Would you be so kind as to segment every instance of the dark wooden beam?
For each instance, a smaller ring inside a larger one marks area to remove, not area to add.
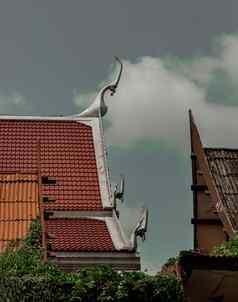
[[[238,257],[236,256],[224,256],[216,257],[218,256],[200,255],[196,255],[190,254],[189,256],[189,252],[180,252],[179,262],[179,266],[181,267],[191,275],[193,269],[194,270],[213,270],[220,271],[218,270],[234,271],[238,271]]]
[[[53,214],[53,212],[51,211],[46,211],[45,209],[44,214],[44,219],[46,220],[50,219]]]
[[[216,225],[223,225],[222,221],[220,219],[216,218],[192,218],[191,220],[191,224],[201,224]]]
[[[41,179],[41,184],[43,185],[56,184],[56,180],[47,176],[42,176]]]
[[[192,112],[193,111],[189,110],[189,115],[190,135],[190,141],[191,153],[192,173],[192,179],[193,185],[197,185],[197,157],[194,151],[193,134],[192,135],[193,130],[192,123],[193,119]],[[198,209],[197,192],[193,191],[193,215],[196,219],[198,215]],[[193,245],[194,249],[197,249],[198,247],[198,243],[197,226],[198,225],[194,224],[193,229]]]
[[[55,199],[52,198],[47,196],[43,196],[42,199],[42,201],[43,203],[48,202],[55,202]]]
[[[207,191],[208,189],[209,188],[205,185],[202,185],[195,184],[191,185],[191,190],[195,192],[203,191]]]

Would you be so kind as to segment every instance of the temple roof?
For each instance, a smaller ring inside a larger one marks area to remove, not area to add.
[[[4,249],[8,240],[25,238],[32,220],[40,214],[43,230],[42,238],[44,255],[44,260],[49,260],[67,269],[73,270],[84,266],[98,264],[112,264],[118,269],[125,269],[136,270],[140,268],[140,259],[136,255],[136,239],[139,235],[143,240],[147,229],[148,210],[144,209],[130,238],[126,236],[120,223],[116,206],[116,201],[123,198],[124,190],[124,180],[121,189],[112,193],[110,183],[103,137],[101,117],[107,112],[107,107],[104,101],[104,94],[110,90],[112,96],[115,93],[122,74],[122,62],[117,58],[120,68],[116,79],[101,89],[94,101],[86,110],[77,115],[48,117],[44,116],[0,116],[0,252]]]
[[[116,213],[110,188],[105,156],[105,149],[100,124],[100,118],[50,117],[12,117],[2,116],[0,122],[0,250],[5,249],[7,240],[22,239],[27,235],[32,220],[41,212],[43,227],[43,247],[45,251],[45,259],[57,260],[58,253],[68,253],[67,260],[71,257],[69,253],[103,253],[128,252],[132,255],[135,251],[134,243],[125,235]],[[139,266],[138,257],[134,256],[129,264],[138,270]],[[125,257],[119,263],[117,259],[117,267],[125,267]]]

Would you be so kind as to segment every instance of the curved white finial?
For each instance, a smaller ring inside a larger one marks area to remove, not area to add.
[[[106,113],[108,108],[107,107],[104,101],[104,97],[105,93],[109,90],[111,91],[111,95],[114,95],[115,92],[120,80],[122,72],[123,66],[123,65],[119,58],[117,57],[115,57],[116,61],[120,64],[120,69],[117,77],[115,81],[101,89],[97,95],[95,99],[91,105],[85,110],[76,116],[81,117],[95,117],[104,116]]]
[[[146,208],[142,208],[142,211],[137,224],[135,227],[133,232],[132,233],[130,241],[131,241],[131,244],[136,251],[137,245],[137,238],[138,236],[142,238],[143,242],[145,239],[145,233],[147,232],[148,218],[148,209]]]

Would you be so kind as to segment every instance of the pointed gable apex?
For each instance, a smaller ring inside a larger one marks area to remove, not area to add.
[[[197,162],[199,166],[199,168],[202,172],[206,183],[209,190],[212,195],[212,198],[215,205],[219,202],[219,196],[215,186],[213,182],[206,156],[199,132],[194,120],[193,115],[191,110],[189,110],[190,133],[191,146],[191,150],[192,154],[191,155]],[[195,171],[192,172],[195,173]]]
[[[190,132],[191,150],[192,154],[191,155],[192,159],[194,159],[196,163],[192,165],[193,181],[195,176],[198,165],[200,171],[201,171],[208,189],[210,193],[212,201],[218,212],[218,214],[223,224],[224,228],[229,235],[233,236],[235,232],[232,226],[229,216],[226,212],[225,208],[223,207],[221,199],[215,183],[211,172],[209,166],[206,154],[201,140],[200,135],[193,116],[191,109],[190,108],[189,113]]]

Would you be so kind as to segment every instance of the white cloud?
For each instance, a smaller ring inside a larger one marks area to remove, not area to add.
[[[1,94],[0,92],[0,114],[17,114],[22,111],[25,111],[28,107],[28,110],[30,105],[29,103],[26,99],[26,98],[21,95],[21,94],[17,92],[13,92],[9,94]]]
[[[221,63],[220,59],[213,57],[195,57],[189,64],[183,63],[177,65],[179,66],[176,66],[176,70],[178,74],[182,74],[187,78],[193,81],[199,85],[206,87],[209,82],[212,78],[214,70],[218,69],[216,68],[221,68]]]
[[[234,84],[238,82],[238,63],[237,59],[238,51],[238,36],[223,36],[219,43],[219,49],[213,57],[203,57],[194,59],[189,63],[182,63],[174,68],[168,67],[161,58],[144,57],[135,63],[124,61],[124,72],[116,94],[112,97],[105,98],[109,108],[108,117],[111,122],[111,127],[107,130],[108,142],[114,144],[128,144],[147,139],[159,141],[160,140],[166,140],[173,141],[176,145],[183,146],[188,140],[188,109],[191,108],[199,125],[200,125],[203,139],[211,145],[213,144],[222,145],[229,147],[238,147],[237,131],[238,129],[238,107],[213,104],[207,101],[207,87],[214,72],[218,69],[223,70]],[[75,102],[82,100],[82,96],[78,96]]]
[[[132,64],[128,62],[124,63],[125,72],[119,87],[118,92],[113,98],[107,100],[109,107],[109,117],[112,123],[108,133],[111,142],[118,144],[125,144],[142,139],[172,139],[179,142],[185,131],[185,118],[188,107],[200,108],[203,104],[205,98],[204,91],[200,89],[191,81],[185,77],[165,68],[161,59],[146,57],[136,64]]]
[[[234,82],[236,85],[238,82],[238,62],[237,58],[238,52],[238,36],[232,35],[226,35],[221,41],[221,51],[220,56],[221,62],[221,66],[227,73],[230,77],[230,80]]]

